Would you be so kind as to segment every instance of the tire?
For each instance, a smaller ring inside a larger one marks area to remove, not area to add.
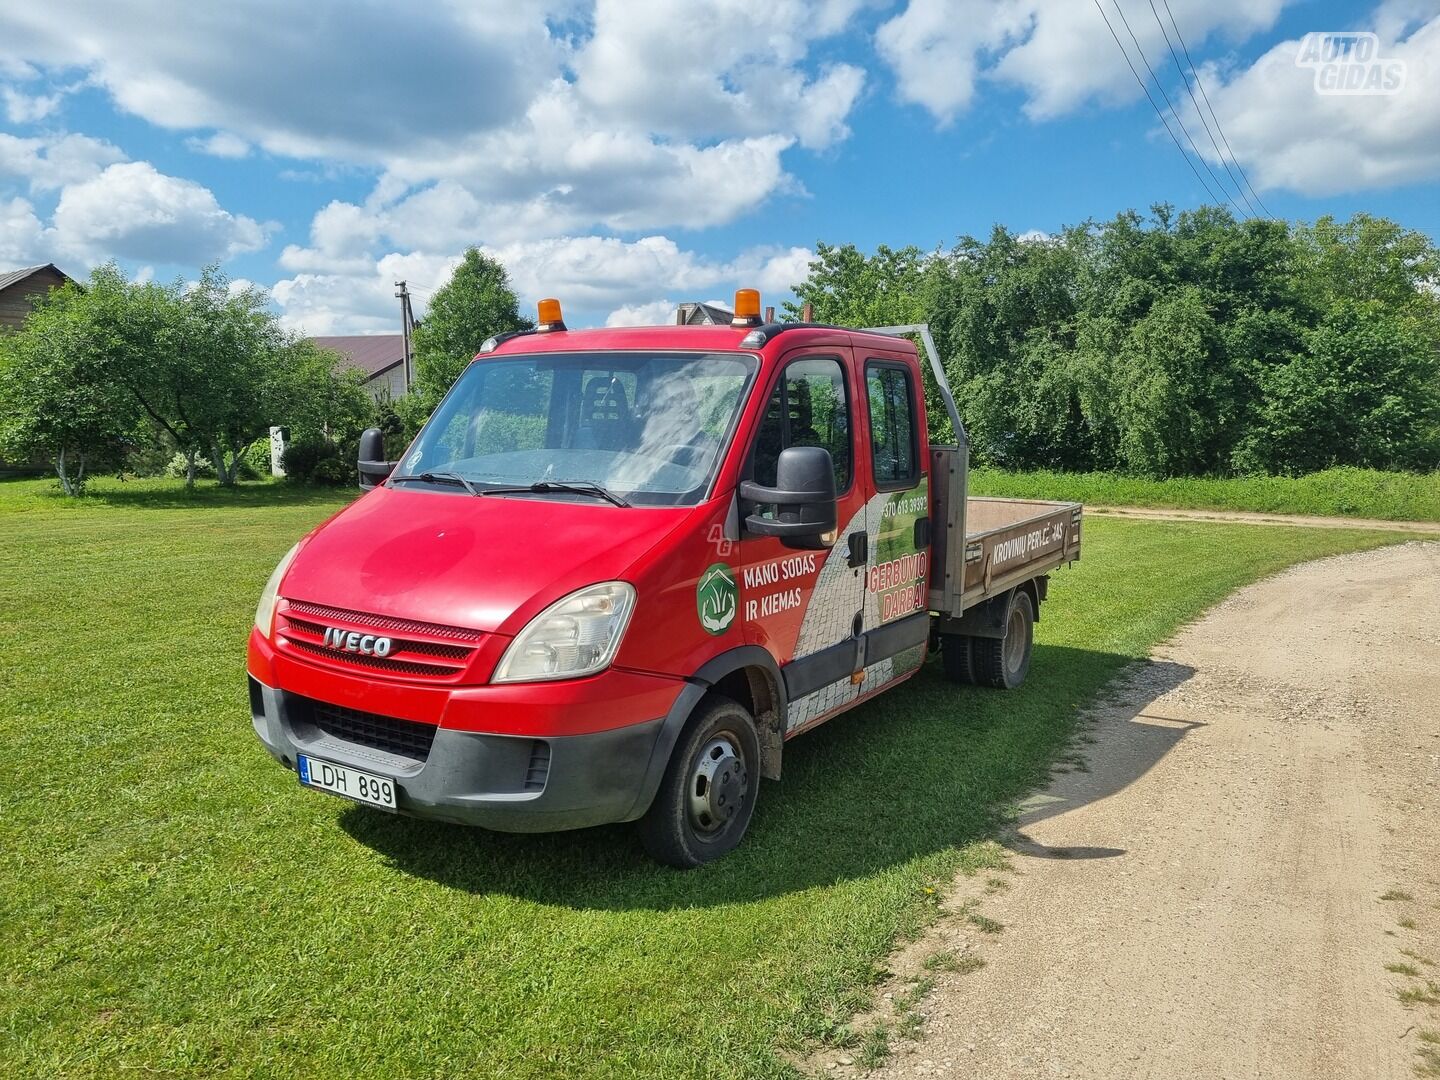
[[[942,663],[945,674],[950,681],[963,685],[973,685],[977,680],[973,661],[974,643],[975,639],[968,635],[954,634],[946,634],[941,637],[940,647]]]
[[[734,848],[744,835],[754,811],[760,778],[760,751],[754,720],[747,710],[731,699],[713,695],[695,711],[678,741],[652,805],[636,825],[644,851],[659,862],[679,868],[693,868],[714,860]]]
[[[1023,683],[1030,665],[1033,646],[1034,607],[1030,595],[1024,591],[1016,591],[1013,595],[1007,612],[1004,638],[975,638],[972,656],[976,680],[981,685],[997,689],[1016,689]]]

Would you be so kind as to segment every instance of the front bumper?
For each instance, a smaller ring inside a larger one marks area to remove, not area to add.
[[[602,731],[558,736],[496,734],[437,727],[425,756],[393,752],[330,735],[314,722],[312,700],[265,684],[249,675],[252,719],[256,733],[271,755],[293,771],[299,753],[389,777],[395,784],[400,813],[511,832],[558,831],[638,818],[649,807],[685,717],[702,688],[686,683],[666,715]]]

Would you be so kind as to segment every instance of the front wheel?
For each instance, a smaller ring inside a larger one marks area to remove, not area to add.
[[[716,696],[700,707],[688,722],[673,753],[651,807],[637,825],[645,852],[658,861],[679,868],[693,868],[717,858],[734,848],[743,837],[755,807],[759,781],[759,742],[751,714],[734,700]]]

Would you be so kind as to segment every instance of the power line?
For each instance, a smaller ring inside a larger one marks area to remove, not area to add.
[[[1165,90],[1162,83],[1156,75],[1121,7],[1118,0],[1111,0],[1135,46],[1136,51],[1150,76],[1155,83],[1195,155],[1219,188],[1225,201],[1229,202],[1235,210],[1243,215],[1245,212],[1225,190],[1223,183],[1200,152]]]
[[[1193,75],[1195,83],[1198,87],[1228,153],[1236,168],[1255,202],[1272,220],[1276,220],[1274,215],[1268,211],[1250,182],[1237,157],[1231,148],[1219,119],[1212,106],[1191,56],[1167,0],[1162,0]]]
[[[1197,114],[1201,120],[1218,159],[1224,167],[1232,185],[1245,203],[1252,216],[1258,216],[1258,213],[1236,178],[1219,146],[1214,133],[1190,85],[1189,80],[1181,64],[1169,34],[1160,19],[1154,0],[1148,0],[1158,28],[1160,28],[1173,62]],[[1178,26],[1176,32],[1178,37]]]
[[[1141,78],[1130,57],[1115,31],[1099,0],[1094,0],[1095,5],[1138,83],[1178,149],[1198,181],[1205,189],[1210,198],[1217,203],[1221,201],[1195,167],[1193,162],[1169,124],[1164,114],[1151,94],[1147,83]]]

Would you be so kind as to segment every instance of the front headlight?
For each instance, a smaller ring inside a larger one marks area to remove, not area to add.
[[[611,665],[635,605],[635,589],[626,582],[606,582],[581,589],[553,604],[534,618],[510,644],[497,667],[491,682],[524,682],[580,677],[598,672]]]
[[[267,640],[272,636],[274,615],[278,600],[278,590],[284,576],[304,542],[303,538],[293,546],[282,558],[270,576],[259,599],[254,620],[255,626]]]

